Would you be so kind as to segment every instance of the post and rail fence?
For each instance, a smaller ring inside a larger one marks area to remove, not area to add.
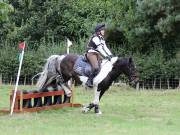
[[[141,77],[138,85],[138,89],[180,89],[180,75],[175,77],[168,78],[164,78],[163,75],[159,75],[158,77],[154,77],[146,79],[141,79]],[[20,76],[19,83],[19,85],[35,85],[37,81],[37,77],[36,77],[33,79],[32,80],[33,76],[37,74],[37,71],[35,74],[31,75],[24,76]],[[2,74],[0,74],[0,85],[4,85],[2,84],[9,85],[15,85],[16,79],[16,75],[9,75],[9,76]],[[127,85],[127,83],[126,79],[120,79],[115,82],[112,84],[120,86]]]

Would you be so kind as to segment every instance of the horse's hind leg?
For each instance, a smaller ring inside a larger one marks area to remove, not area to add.
[[[94,103],[90,103],[89,105],[83,107],[82,111],[85,113],[89,111],[93,108],[95,107]]]

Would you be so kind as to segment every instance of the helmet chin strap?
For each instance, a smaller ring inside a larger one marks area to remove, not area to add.
[[[105,36],[103,35],[102,34],[100,30],[99,32],[96,32],[97,35],[101,35],[103,37]]]

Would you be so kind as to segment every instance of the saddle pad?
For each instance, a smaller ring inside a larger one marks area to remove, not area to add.
[[[84,56],[79,56],[79,57],[76,61],[73,68],[75,72],[79,74],[80,75],[85,76],[89,76],[91,74],[92,70],[91,65],[85,61]]]
[[[107,60],[103,60],[101,64],[101,68],[102,67],[98,75],[94,78],[93,82],[94,86],[98,86],[98,85],[108,74],[112,69],[113,68],[113,64],[117,61],[118,57],[115,57],[111,58],[111,61]]]

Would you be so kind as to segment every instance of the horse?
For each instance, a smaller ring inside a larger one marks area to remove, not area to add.
[[[85,56],[73,54],[67,54],[63,55],[53,55],[48,58],[43,70],[37,82],[37,85],[41,90],[46,88],[49,85],[53,83],[60,85],[64,90],[67,97],[65,98],[69,100],[71,96],[71,90],[68,84],[68,81],[72,79],[76,81],[77,82],[86,82],[88,76],[91,72],[92,70],[91,66]],[[135,86],[139,79],[137,70],[133,60],[132,57],[124,58],[126,57],[113,57],[109,60],[105,59],[101,61],[101,68],[98,74],[93,80],[93,84],[94,84],[93,88],[95,93],[94,98],[94,100],[89,104],[83,107],[82,111],[87,112],[94,108],[96,114],[100,114],[102,113],[100,110],[99,103],[101,99],[104,94],[109,88],[113,82],[115,80],[122,74],[126,75],[128,77],[129,83],[131,86]]]

